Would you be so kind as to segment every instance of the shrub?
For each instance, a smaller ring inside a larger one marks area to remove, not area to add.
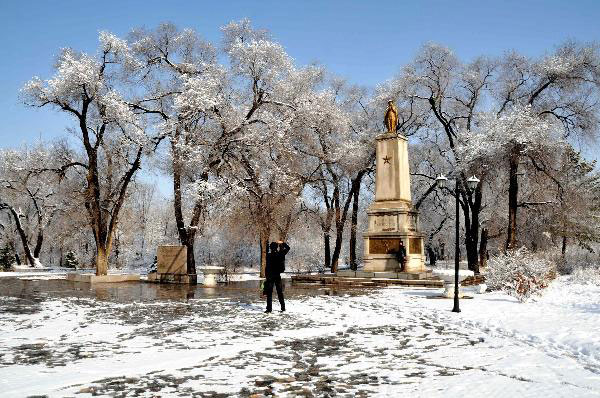
[[[7,244],[1,249],[0,250],[0,271],[9,271],[11,270],[13,261],[15,257],[14,254],[14,250],[11,245]]]
[[[72,251],[68,251],[65,256],[63,266],[67,268],[76,268],[79,264],[74,252]]]
[[[536,255],[530,252],[525,247],[491,258],[488,263],[488,272],[486,276],[486,282],[491,290],[501,290],[523,302],[532,296],[540,293],[542,289],[548,286],[549,282],[556,277],[556,265],[550,260]]]
[[[575,267],[572,271],[569,277],[569,282],[576,284],[580,284],[585,285],[589,284],[591,285],[600,286],[600,265],[596,264],[591,265],[586,265],[588,266]]]
[[[555,255],[557,258],[557,270],[560,274],[569,275],[578,269],[593,268],[600,268],[600,257],[597,252],[586,250],[579,248],[569,248],[569,249],[564,256],[559,253]]]

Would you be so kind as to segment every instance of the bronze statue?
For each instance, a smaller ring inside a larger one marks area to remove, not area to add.
[[[388,133],[394,133],[397,131],[398,115],[397,110],[392,100],[388,100],[388,107],[384,119],[384,124],[386,127]]]

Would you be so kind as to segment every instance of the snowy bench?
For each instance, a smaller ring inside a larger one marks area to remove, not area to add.
[[[434,277],[437,277],[443,280],[445,289],[443,295],[445,297],[450,298],[454,298],[455,284],[455,269],[434,269],[432,273]],[[460,282],[461,282],[468,277],[474,275],[474,272],[470,270],[459,270],[458,276],[459,282],[459,297],[463,297],[460,288]]]
[[[213,266],[204,266],[202,267],[197,267],[197,272],[202,272],[204,276],[203,284],[206,286],[217,286],[217,276],[225,267]]]

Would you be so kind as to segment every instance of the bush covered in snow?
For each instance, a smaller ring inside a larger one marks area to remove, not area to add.
[[[578,248],[574,248],[569,250],[562,256],[560,252],[555,254],[557,265],[557,272],[563,275],[571,275],[576,269],[583,268],[587,268],[591,264],[600,263],[600,257],[595,253]]]
[[[578,248],[574,248],[567,251],[565,255],[557,254],[557,270],[560,274],[567,275],[570,283],[587,285],[588,284],[600,286],[600,256],[596,250],[594,251]]]
[[[596,264],[583,267],[575,267],[569,277],[569,282],[576,284],[581,284],[585,285],[589,284],[597,286],[600,286],[600,264]]]
[[[541,257],[530,252],[525,247],[491,258],[488,263],[488,272],[486,276],[486,282],[490,289],[497,290],[501,290],[523,302],[533,295],[539,294],[542,289],[548,286],[549,282],[556,277],[556,268],[554,262],[546,258]]]

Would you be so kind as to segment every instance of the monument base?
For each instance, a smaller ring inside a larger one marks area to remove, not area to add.
[[[293,284],[316,284],[324,286],[329,286],[333,288],[361,288],[395,286],[417,287],[438,288],[443,287],[443,281],[433,278],[430,270],[419,273],[370,272],[360,271],[342,270],[334,274],[311,274],[293,275],[291,279]]]
[[[363,259],[364,265],[363,270],[366,272],[397,272],[420,273],[425,271],[425,259],[423,245],[423,235],[415,230],[406,229],[407,223],[399,223],[402,228],[394,228],[394,231],[371,231],[367,232],[363,235],[364,241],[364,254]],[[403,270],[397,259],[397,254],[401,240],[406,251],[406,259]],[[375,217],[370,213],[369,218]]]
[[[372,272],[363,270],[361,271],[344,270],[338,271],[335,275],[339,277],[356,278],[364,278],[387,279],[416,280],[429,280],[433,279],[432,271],[429,268],[421,272],[398,272],[394,271],[382,272]]]
[[[364,240],[364,272],[396,272],[421,273],[425,271],[425,261],[423,240],[424,236],[420,231],[417,209],[413,207],[411,198],[408,150],[408,141],[406,137],[399,133],[389,131],[376,137],[376,164],[375,199],[368,209],[368,227],[367,232],[363,234]],[[405,263],[402,269],[396,258],[400,248],[401,241],[406,251]]]
[[[149,282],[164,283],[187,284],[197,284],[197,274],[186,274],[164,273],[160,273],[154,272],[148,274],[147,281]]]
[[[424,262],[420,256],[408,256],[403,270],[401,270],[400,265],[396,259],[395,255],[390,254],[388,255],[370,255],[364,258],[364,272],[379,272],[412,273],[421,273],[426,271]]]

